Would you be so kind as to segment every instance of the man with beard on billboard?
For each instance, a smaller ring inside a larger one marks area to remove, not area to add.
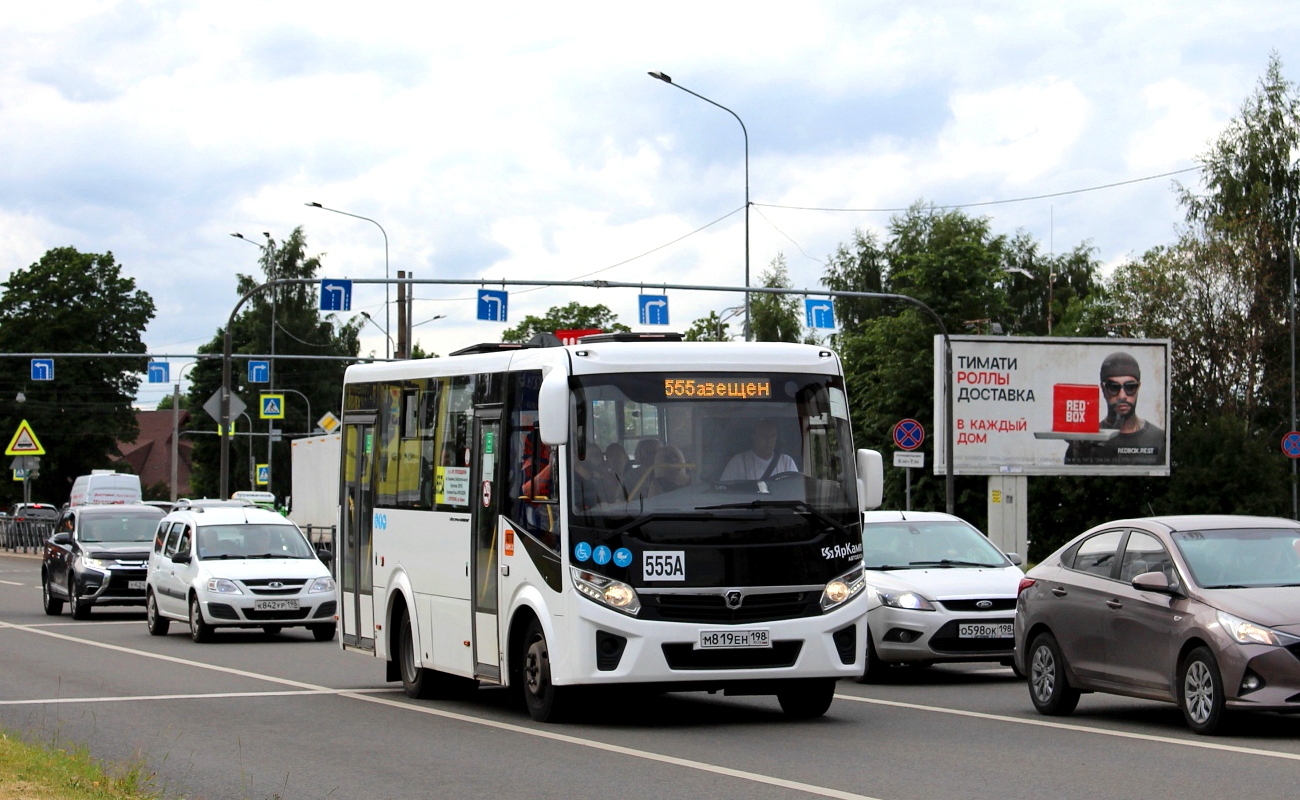
[[[1119,430],[1109,441],[1095,442],[1076,441],[1069,444],[1063,462],[1068,465],[1164,465],[1166,461],[1166,436],[1164,430],[1137,415],[1136,405],[1141,384],[1141,370],[1135,358],[1127,352],[1117,352],[1105,357],[1100,370],[1101,389],[1108,409],[1107,417],[1099,425],[1101,430]]]

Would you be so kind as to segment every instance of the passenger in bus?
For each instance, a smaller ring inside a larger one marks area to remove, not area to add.
[[[649,485],[648,496],[654,496],[670,492],[688,485],[691,480],[690,470],[680,449],[672,445],[664,445],[657,450],[655,456],[654,474]]]
[[[622,499],[622,487],[609,469],[603,452],[597,443],[589,440],[583,452],[573,459],[574,482],[572,486],[574,508],[586,510]]]
[[[635,457],[628,469],[624,483],[629,499],[635,497],[646,497],[649,483],[652,478],[656,452],[661,446],[661,442],[656,438],[643,438],[638,440],[635,450]]]
[[[620,496],[615,498],[616,501],[626,500],[628,489],[627,480],[630,475],[630,460],[624,447],[620,442],[614,442],[604,451],[606,467],[616,483],[616,488]]]

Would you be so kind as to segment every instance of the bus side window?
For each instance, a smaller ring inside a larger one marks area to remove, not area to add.
[[[537,426],[537,397],[542,378],[541,371],[515,372],[512,377],[508,440],[508,493],[507,516],[553,550],[559,550],[559,507],[560,475],[556,448],[542,443]]]

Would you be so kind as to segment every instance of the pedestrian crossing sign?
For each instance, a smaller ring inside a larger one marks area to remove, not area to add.
[[[285,419],[284,406],[284,394],[272,394],[268,393],[260,395],[260,413],[259,415],[261,419]]]
[[[45,450],[37,438],[30,425],[26,420],[22,420],[19,426],[5,451],[5,455],[18,456],[37,456],[46,454]]]

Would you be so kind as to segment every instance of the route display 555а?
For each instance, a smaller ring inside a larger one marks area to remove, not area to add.
[[[1133,475],[1164,476],[1169,474],[1169,339],[1081,339],[968,336],[952,338],[952,383],[954,391],[955,474],[980,475],[1015,473],[1031,475]],[[942,337],[935,336],[935,413],[934,461],[936,474],[946,474],[943,417],[945,395]]]

